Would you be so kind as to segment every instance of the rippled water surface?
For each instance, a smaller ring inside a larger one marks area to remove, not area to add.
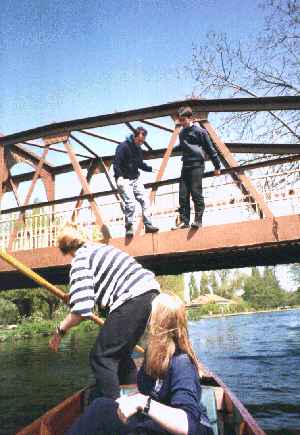
[[[267,434],[293,435],[300,434],[300,311],[295,310],[272,313],[265,313],[231,317],[210,319],[190,323],[190,337],[200,360],[217,374],[224,381],[243,403]]]
[[[243,403],[268,435],[300,435],[300,310],[208,319],[189,323],[190,337],[200,360],[218,375],[231,389]],[[66,337],[58,355],[52,354],[48,347],[48,339],[37,339],[11,343],[0,343],[0,434],[5,435],[13,435],[60,402],[93,381],[89,366],[88,356],[95,337],[88,334],[77,339]]]

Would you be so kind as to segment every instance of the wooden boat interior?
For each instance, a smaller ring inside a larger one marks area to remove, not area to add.
[[[223,382],[212,372],[203,366],[203,375],[201,382],[203,388],[202,401],[207,409],[209,418],[215,435],[265,435],[264,431],[262,430],[242,404]],[[41,417],[26,428],[20,431],[17,435],[65,435],[68,430],[86,408],[92,399],[94,390],[94,386],[89,386],[78,392]],[[128,386],[121,386],[121,394],[125,394],[135,388],[135,384]]]

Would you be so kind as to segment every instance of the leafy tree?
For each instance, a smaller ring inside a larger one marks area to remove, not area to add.
[[[216,274],[213,270],[209,275],[209,277],[208,282],[212,290],[213,294],[218,295],[219,295],[219,284],[217,279]]]
[[[245,301],[249,302],[252,307],[256,309],[264,309],[275,308],[281,306],[285,304],[287,299],[287,295],[285,291],[280,286],[278,280],[275,275],[275,271],[268,267],[265,267],[263,271],[263,276],[261,276],[258,268],[254,267],[250,276],[245,279],[244,288],[244,292],[243,297]]]
[[[288,299],[288,305],[295,304],[297,305],[300,304],[300,263],[295,263],[290,266],[290,274],[293,279],[294,283],[296,284],[298,288],[295,292],[289,294]]]
[[[295,263],[290,266],[290,274],[292,277],[295,283],[300,287],[300,263]]]
[[[269,297],[271,297],[273,301],[272,300],[271,304],[276,307],[285,305],[287,301],[287,292],[281,288],[281,287],[277,278],[275,274],[275,268],[265,266],[263,272],[263,281],[268,293],[269,293]]]
[[[19,311],[15,305],[0,297],[0,324],[14,324],[18,322],[19,312]]]
[[[15,305],[18,308],[20,317],[28,317],[32,315],[37,311],[41,311],[45,318],[52,318],[56,310],[57,310],[61,303],[60,299],[59,299],[53,295],[48,291],[42,288],[38,288],[36,289],[21,289],[2,291],[1,296],[2,299],[11,303]],[[67,286],[60,286],[62,291],[67,292]]]
[[[222,297],[227,297],[227,298],[232,296],[232,292],[230,290],[230,278],[231,271],[228,269],[221,269],[217,271],[219,278],[220,283],[218,287],[217,292],[216,294]]]
[[[201,295],[208,294],[210,293],[209,284],[209,279],[208,275],[204,272],[202,272],[200,282],[200,293]]]
[[[189,297],[190,301],[194,300],[195,299],[200,295],[199,290],[197,286],[195,278],[192,272],[190,276],[189,287]]]
[[[265,303],[265,299],[263,293],[264,292],[263,283],[258,267],[253,267],[251,275],[245,279],[244,288],[244,292],[243,296],[244,300],[249,302],[251,306],[255,309],[266,308]]]
[[[201,46],[194,45],[191,65],[186,69],[195,81],[195,89],[201,96],[222,97],[300,95],[300,73],[299,69],[300,53],[300,38],[299,34],[300,20],[300,7],[299,0],[263,0],[261,6],[266,12],[265,30],[254,36],[250,36],[244,41],[231,41],[226,34],[212,31],[208,33],[205,45]],[[229,131],[237,134],[238,139],[247,138],[262,139],[266,141],[284,140],[294,142],[298,142],[300,138],[299,125],[299,118],[296,111],[277,112],[269,111],[263,113],[247,112],[225,115],[219,128],[224,131]]]
[[[185,288],[184,277],[183,273],[178,275],[171,275],[157,276],[156,278],[159,283],[160,283],[161,289],[163,291],[167,291],[167,290],[171,291],[181,298],[183,301],[184,299],[184,294]]]
[[[243,287],[244,282],[247,275],[243,272],[238,269],[237,269],[233,271],[233,275],[231,279],[229,281],[228,279],[227,287],[225,290],[225,297],[229,297],[232,298],[239,289],[240,291]]]

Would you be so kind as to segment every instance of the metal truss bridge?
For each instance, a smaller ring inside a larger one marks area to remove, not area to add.
[[[0,137],[1,193],[0,249],[7,252],[54,284],[67,284],[71,258],[63,256],[55,245],[57,233],[64,219],[75,220],[82,223],[94,239],[117,247],[135,257],[139,262],[159,275],[180,273],[190,271],[292,263],[300,261],[300,191],[298,162],[300,158],[300,148],[298,143],[278,144],[224,143],[208,120],[209,113],[282,110],[300,110],[300,97],[282,97],[200,100],[193,98],[168,104],[72,121],[60,122],[14,134]],[[193,109],[195,119],[209,134],[224,168],[218,178],[208,169],[204,179],[204,191],[206,206],[202,228],[169,231],[178,218],[178,178],[169,178],[168,173],[179,177],[181,165],[178,161],[180,153],[171,153],[181,128],[174,116],[179,107],[188,105]],[[114,159],[113,149],[124,139],[124,125],[129,132],[138,126],[137,122],[147,124],[149,131],[147,139],[158,137],[165,147],[153,149],[147,142],[143,157],[159,167],[155,182],[145,182],[152,206],[153,222],[161,231],[155,234],[144,234],[139,205],[135,217],[135,236],[131,239],[125,238],[123,208],[110,170]],[[0,259],[1,290],[16,288],[34,287],[35,283]],[[256,163],[239,165],[232,153],[262,154],[269,156]],[[34,199],[38,186],[42,186],[46,200],[35,205]],[[15,172],[14,165],[28,163],[35,170]],[[19,189],[25,189],[25,202],[20,200]],[[266,168],[262,175],[256,174],[259,168]],[[107,136],[107,131],[114,133],[114,138]],[[33,148],[37,148],[41,151],[36,155]]]

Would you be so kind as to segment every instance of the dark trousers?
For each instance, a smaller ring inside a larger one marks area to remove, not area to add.
[[[90,362],[93,373],[95,377],[99,396],[117,399],[120,395],[119,385],[130,384],[136,383],[137,379],[137,370],[134,361],[131,356],[132,352],[145,330],[151,310],[151,303],[157,292],[155,289],[125,302],[120,306],[108,314],[105,322],[101,329],[90,354]]]
[[[65,435],[121,435],[125,434],[130,435],[136,434],[143,435],[164,435],[170,434],[159,425],[159,424],[147,417],[142,416],[139,412],[130,417],[129,424],[122,423],[117,414],[118,407],[118,403],[110,399],[104,398],[100,398],[95,400],[79,418]],[[200,424],[198,430],[197,435],[213,435],[212,429]]]
[[[202,189],[202,180],[204,172],[204,164],[197,164],[193,166],[183,166],[182,168],[179,189],[180,219],[181,223],[189,224],[190,220],[190,197],[191,195],[194,204],[195,210],[195,222],[202,223],[202,216],[204,212],[205,206]]]

